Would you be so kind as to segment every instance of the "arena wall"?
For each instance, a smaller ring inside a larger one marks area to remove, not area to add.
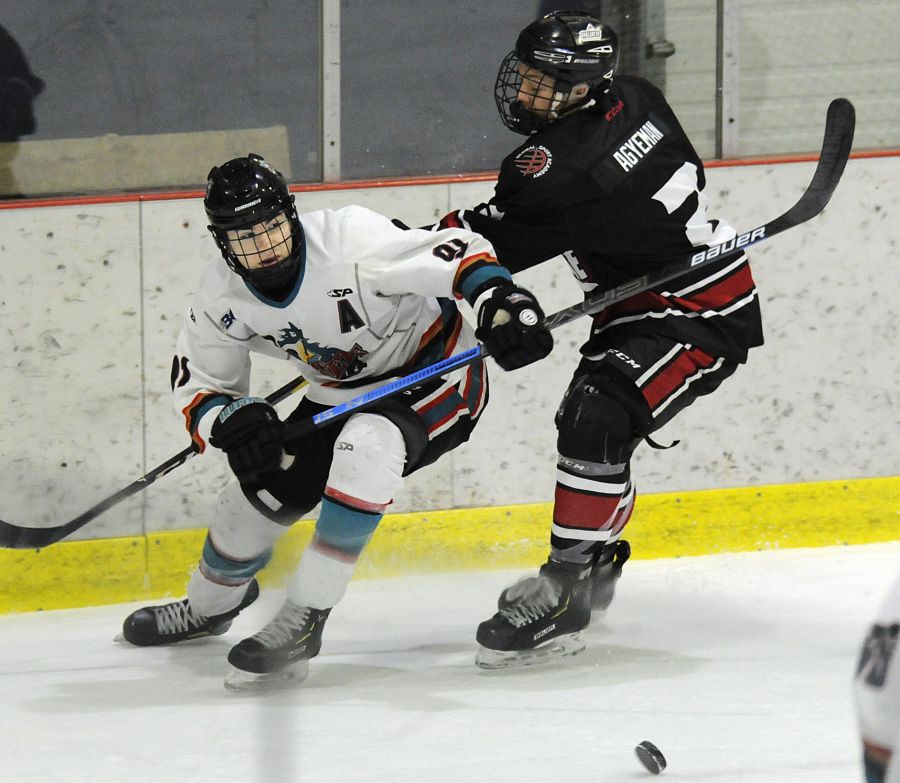
[[[639,448],[632,468],[641,495],[632,527],[645,526],[645,555],[697,554],[708,550],[900,539],[897,498],[900,366],[896,360],[899,315],[896,253],[900,218],[900,156],[853,159],[824,215],[751,251],[763,312],[766,343],[716,394],[692,407],[656,436],[659,442],[681,441],[670,452]],[[4,521],[39,526],[66,522],[187,446],[187,436],[169,401],[169,372],[175,337],[203,263],[217,252],[206,231],[201,199],[196,195],[178,198],[127,198],[91,203],[10,204],[0,210],[2,309],[0,392],[5,400],[0,451],[0,494]],[[588,329],[586,318],[557,330],[554,354],[543,362],[508,375],[492,366],[492,402],[468,445],[410,479],[383,526],[364,572],[371,575],[414,568],[517,566],[542,558],[554,485],[555,437],[552,414],[578,359],[577,347]],[[216,494],[228,477],[225,461],[203,455],[100,517],[67,542],[40,552],[0,552],[0,612],[123,600],[178,590],[197,554]],[[772,219],[797,199],[810,178],[813,162],[712,167],[707,172],[711,212],[743,230]],[[360,203],[413,225],[426,224],[450,209],[489,198],[492,181],[464,181],[301,190],[296,197],[301,211]],[[575,303],[582,296],[562,261],[520,275],[550,312]],[[254,368],[254,389],[264,394],[297,375],[285,361],[261,360]],[[43,594],[38,586],[53,558],[81,569],[66,591],[58,562]],[[119,566],[116,585],[100,577],[106,557]],[[84,592],[84,568],[97,567],[95,590]],[[13,578],[37,580],[33,591],[13,589]]]

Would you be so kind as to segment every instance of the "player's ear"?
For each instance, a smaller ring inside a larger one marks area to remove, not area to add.
[[[587,95],[590,89],[589,83],[583,82],[573,86],[569,94],[568,102],[573,103],[584,99]]]

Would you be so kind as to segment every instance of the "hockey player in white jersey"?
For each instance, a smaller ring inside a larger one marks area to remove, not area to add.
[[[297,213],[283,177],[262,158],[252,154],[211,169],[204,202],[212,233],[224,259],[208,264],[177,341],[172,376],[174,402],[200,452],[211,446],[225,452],[237,480],[220,494],[198,566],[189,579],[186,600],[138,610],[124,621],[123,636],[135,645],[158,645],[225,632],[235,616],[259,595],[255,575],[267,564],[274,543],[287,527],[322,502],[313,538],[288,586],[286,603],[268,625],[230,650],[229,688],[302,677],[321,646],[323,624],[346,590],[357,559],[407,476],[467,440],[488,400],[487,370],[481,361],[412,388],[342,422],[316,429],[301,441],[285,441],[285,426],[476,345],[476,336],[454,302],[463,297],[477,312],[478,335],[503,369],[514,369],[547,356],[553,344],[538,303],[529,292],[514,285],[486,240],[465,230],[405,231],[365,207]],[[253,351],[290,359],[310,383],[304,399],[284,423],[265,400],[249,396],[250,356]]]
[[[864,641],[853,685],[858,720],[862,743],[864,774],[865,783],[900,783],[900,651],[897,646],[900,633],[900,575],[899,573],[873,620]]]

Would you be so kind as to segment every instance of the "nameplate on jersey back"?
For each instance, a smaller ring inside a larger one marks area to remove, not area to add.
[[[613,153],[613,157],[625,172],[630,171],[643,157],[649,153],[664,136],[664,132],[657,127],[652,121],[648,120],[636,131]]]
[[[598,182],[605,191],[609,192],[619,185],[646,158],[669,133],[669,125],[655,112],[650,112],[641,123],[619,139],[617,145],[610,150],[600,164]]]

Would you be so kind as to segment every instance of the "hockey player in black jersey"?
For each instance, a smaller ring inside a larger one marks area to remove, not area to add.
[[[613,30],[585,12],[559,10],[528,25],[500,66],[495,88],[497,106],[505,126],[528,137],[502,163],[494,195],[488,203],[445,215],[438,227],[465,227],[488,237],[503,264],[514,273],[562,255],[586,293],[609,289],[634,279],[697,247],[723,242],[736,235],[733,227],[708,215],[703,165],[661,92],[644,79],[616,74],[618,42]],[[478,664],[488,667],[518,665],[584,649],[577,633],[588,625],[592,608],[606,608],[630,548],[621,538],[636,499],[629,461],[639,443],[699,397],[712,392],[763,342],[757,294],[746,256],[738,253],[656,290],[642,292],[595,315],[581,352],[583,357],[556,413],[558,465],[549,559],[539,572],[502,592],[497,613],[477,628]]]

